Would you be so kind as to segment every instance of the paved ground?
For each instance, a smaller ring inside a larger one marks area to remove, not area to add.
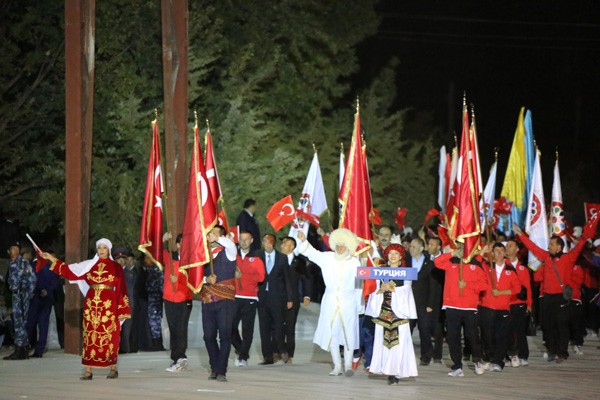
[[[82,370],[78,356],[64,354],[60,349],[50,349],[43,358],[20,361],[0,361],[0,399],[263,399],[267,398],[290,399],[368,399],[372,398],[433,399],[597,399],[600,392],[600,343],[598,338],[587,337],[582,357],[573,355],[563,364],[548,363],[542,359],[541,336],[530,338],[531,366],[516,368],[506,367],[502,373],[487,372],[482,376],[475,375],[469,361],[464,378],[451,378],[447,376],[450,361],[445,347],[444,364],[419,367],[419,377],[394,386],[388,386],[386,380],[369,377],[361,368],[353,378],[327,376],[331,368],[329,355],[312,344],[310,337],[316,323],[318,304],[301,311],[298,328],[299,340],[296,356],[292,365],[277,364],[269,366],[259,366],[259,340],[254,341],[249,367],[234,368],[232,354],[227,384],[207,380],[208,372],[207,355],[204,346],[196,346],[188,352],[190,364],[189,370],[175,374],[164,371],[170,362],[167,352],[143,352],[120,356],[120,377],[116,380],[105,380],[106,371],[95,370],[94,380],[90,382],[78,381]],[[197,330],[199,307],[195,307],[190,330],[192,341],[196,344],[201,334]],[[418,354],[418,333],[414,332],[415,348]],[[8,354],[8,349],[2,349],[0,357]]]

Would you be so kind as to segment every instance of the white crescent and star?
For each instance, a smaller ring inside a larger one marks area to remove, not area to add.
[[[282,208],[280,212],[281,217],[282,216],[286,215],[290,216],[294,214],[294,210],[291,204],[285,204]],[[287,208],[285,207],[289,207],[290,211],[287,215],[284,211]]]

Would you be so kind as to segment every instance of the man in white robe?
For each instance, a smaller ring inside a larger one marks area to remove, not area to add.
[[[359,242],[355,235],[347,229],[341,228],[332,232],[329,239],[329,246],[336,251],[321,252],[312,247],[302,232],[298,231],[298,238],[301,243],[298,247],[298,251],[320,267],[326,288],[321,301],[321,308],[318,323],[313,342],[326,351],[330,351],[334,367],[329,375],[336,376],[341,375],[344,370],[347,377],[353,376],[352,363],[353,351],[359,347],[359,322],[358,318],[361,292],[357,287],[357,269],[360,265],[359,259],[354,256]],[[339,345],[344,346],[344,369],[342,369],[341,356],[339,349]]]

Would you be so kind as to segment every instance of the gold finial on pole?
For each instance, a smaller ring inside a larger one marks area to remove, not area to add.
[[[154,111],[155,115],[155,121],[158,121],[158,110],[156,107]]]
[[[358,114],[360,110],[359,100],[359,96],[357,94],[356,103],[356,113]]]
[[[498,159],[499,147],[495,147],[494,150],[494,154],[495,160],[497,163]]]
[[[458,141],[457,136],[455,131],[453,135],[454,140],[454,144],[457,149],[458,147]]]
[[[340,142],[340,151],[343,155],[344,149],[344,147],[343,142]]]
[[[194,110],[194,116],[195,122],[195,126],[198,127],[198,117],[197,110]]]
[[[559,154],[558,147],[557,145],[555,149],[556,160],[558,163],[559,159]]]
[[[317,153],[316,145],[313,143],[312,142],[312,146],[315,154],[316,153]]]
[[[207,130],[210,131],[210,126],[208,118],[206,120]]]
[[[463,107],[467,108],[466,107],[466,91],[467,90],[463,91]]]

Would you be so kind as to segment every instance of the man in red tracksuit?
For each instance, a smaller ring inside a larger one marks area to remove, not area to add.
[[[521,285],[516,272],[514,268],[505,262],[505,246],[501,243],[495,243],[492,248],[493,258],[492,265],[484,263],[484,269],[490,280],[490,285],[482,297],[479,316],[483,343],[483,358],[485,362],[491,361],[491,372],[501,372],[504,366],[504,358],[507,352],[509,335],[509,313],[511,296],[515,295],[521,291]]]
[[[534,280],[542,283],[541,293],[543,297],[542,310],[542,316],[544,336],[548,353],[547,361],[561,363],[568,358],[569,328],[569,301],[563,297],[563,286],[569,284],[574,265],[587,240],[593,237],[596,231],[599,219],[596,213],[586,225],[582,236],[577,245],[567,253],[563,253],[565,242],[560,236],[552,236],[547,251],[540,248],[525,235],[518,226],[514,225],[513,229],[523,243],[542,263],[534,275]],[[560,276],[560,281],[557,275],[557,271]]]
[[[583,355],[582,348],[586,331],[584,319],[584,307],[582,303],[581,289],[584,279],[584,273],[582,267],[578,264],[574,265],[569,284],[573,289],[573,297],[569,305],[569,318],[570,338],[573,343],[573,352],[578,355]]]
[[[474,259],[462,264],[460,259],[463,255],[462,244],[458,243],[459,248],[452,253],[446,253],[434,259],[434,263],[436,267],[445,271],[445,278],[443,298],[443,308],[446,314],[447,332],[447,341],[453,363],[452,370],[448,375],[454,377],[464,376],[462,368],[461,328],[464,324],[464,334],[466,339],[470,341],[472,352],[472,359],[475,364],[475,371],[478,375],[483,374],[483,367],[481,363],[481,343],[478,331],[478,305],[480,292],[486,290],[489,285],[488,277],[479,261]]]
[[[239,235],[239,249],[237,257],[237,269],[235,281],[236,292],[235,299],[235,314],[233,320],[232,343],[238,355],[235,360],[236,367],[245,367],[249,358],[249,353],[253,339],[254,327],[258,303],[258,284],[264,281],[266,273],[265,265],[259,257],[254,257],[251,253],[251,247],[254,240],[251,232],[247,231],[242,231]],[[241,320],[242,326],[242,333],[240,334],[238,326]]]
[[[511,366],[516,367],[529,365],[528,361],[529,355],[529,349],[527,339],[527,328],[528,324],[527,317],[531,314],[532,306],[531,274],[528,267],[522,264],[518,257],[520,250],[518,242],[514,239],[509,239],[506,244],[506,262],[515,269],[521,285],[521,291],[517,294],[511,296],[510,303],[510,317],[509,315],[510,329],[509,344],[508,353],[511,358]]]

